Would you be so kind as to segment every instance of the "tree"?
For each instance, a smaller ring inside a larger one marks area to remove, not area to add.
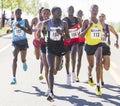
[[[3,9],[11,9],[11,12],[15,7],[16,9],[17,3],[17,1],[15,0],[1,0],[0,5],[1,3],[0,7],[2,10],[3,13]]]
[[[41,7],[45,7],[48,8],[49,6],[49,4],[45,2],[44,3],[39,0],[31,0],[31,3],[30,0],[27,4],[25,8],[27,9],[25,11],[29,14],[35,15],[34,16],[38,14],[38,12]],[[31,9],[31,7],[32,7],[32,8]]]
[[[45,7],[49,7],[49,4],[45,2],[43,2],[45,3],[41,2],[41,0],[1,0],[0,3],[1,4],[0,7],[2,10],[3,13],[3,9],[11,9],[11,11],[16,8],[18,8],[22,9],[23,12],[27,12],[28,14],[37,15],[38,11],[42,6]]]

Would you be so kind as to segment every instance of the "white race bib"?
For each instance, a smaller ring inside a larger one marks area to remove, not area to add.
[[[15,35],[18,36],[23,36],[24,35],[24,31],[17,27],[15,29]]]
[[[59,28],[57,27],[51,27],[50,35],[50,39],[56,41],[57,41],[61,40],[61,36],[63,35],[58,34],[56,30]]]
[[[78,38],[78,33],[77,28],[73,29],[69,29],[69,32],[70,38]]]
[[[104,36],[104,32],[102,35],[101,41],[102,39],[102,42],[107,43],[107,37]]]
[[[100,33],[100,29],[98,28],[92,28],[91,31],[91,38],[94,39],[101,39]]]

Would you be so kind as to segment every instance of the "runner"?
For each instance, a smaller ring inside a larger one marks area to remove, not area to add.
[[[59,67],[62,57],[65,53],[64,43],[63,42],[63,38],[67,40],[69,40],[68,29],[67,24],[66,22],[61,20],[61,16],[62,12],[60,7],[55,7],[53,8],[52,9],[52,17],[53,15],[52,19],[51,19],[46,23],[44,24],[46,29],[48,32],[47,42],[46,44],[47,50],[46,48],[47,52],[47,59],[49,67],[49,78],[48,76],[49,80],[50,92],[47,98],[47,100],[52,101],[54,101],[53,84],[54,86],[54,69],[56,69],[56,67]],[[58,63],[55,63],[56,62]]]
[[[41,48],[40,46],[41,50],[41,64],[44,64],[41,66],[45,66],[45,75],[48,87],[48,89],[46,93],[45,94],[47,97],[49,93],[50,92],[48,80],[48,66],[46,56],[46,43],[45,39],[47,38],[47,32],[45,28],[43,28],[43,32],[42,30],[43,35],[44,36],[40,37],[44,39],[41,39]],[[51,14],[49,9],[45,8],[42,10],[43,21],[47,21],[49,19],[50,15]],[[39,23],[38,25],[38,29],[41,29],[43,23]],[[37,36],[41,36],[41,34],[39,30],[37,33]],[[42,74],[42,70],[41,70],[39,79],[41,79]]]
[[[77,69],[76,82],[79,82],[79,75],[81,66],[81,62],[83,53],[83,49],[85,41],[85,38],[81,38],[79,36],[77,41],[78,43],[78,51],[77,49],[78,56]],[[77,14],[78,22],[78,26],[79,30],[78,28],[78,35],[80,33],[83,21],[82,16],[83,18],[83,11],[81,10],[79,10]]]
[[[74,7],[72,6],[71,5],[68,9],[68,17],[66,17],[62,20],[64,20],[68,23],[69,33],[71,40],[70,42],[66,42],[66,40],[64,40],[64,45],[66,46],[67,50],[67,52],[65,56],[66,61],[66,65],[67,77],[66,81],[67,85],[71,85],[71,75],[72,75],[72,82],[75,82],[76,78],[75,80],[75,71],[74,73],[75,69],[76,57],[77,46],[77,42],[76,42],[78,38],[78,32],[77,34],[78,26],[78,21],[77,17],[74,17]],[[69,70],[70,62],[70,52],[71,54],[72,69],[72,74],[71,74],[70,74]]]
[[[99,17],[99,19],[103,27],[103,31],[102,42],[102,63],[101,78],[101,86],[104,87],[103,74],[103,67],[107,72],[109,70],[110,66],[110,57],[111,53],[110,48],[111,41],[110,40],[110,32],[112,32],[116,37],[115,47],[118,48],[119,48],[118,39],[118,35],[114,28],[112,26],[105,23],[106,17],[104,13],[101,13]]]
[[[102,47],[101,42],[102,32],[102,28],[101,24],[98,23],[97,15],[98,13],[98,6],[96,5],[92,5],[90,10],[91,14],[91,16],[89,20],[86,20],[83,22],[82,31],[80,35],[80,37],[82,37],[86,36],[86,41],[85,50],[87,55],[87,59],[89,64],[88,69],[88,83],[92,86],[94,86],[94,80],[93,82],[92,72],[94,65],[94,55],[96,58],[96,80],[97,78],[96,91],[97,95],[102,95],[102,93],[100,87],[100,74],[102,62]]]
[[[43,8],[42,6],[40,10],[39,8],[39,17],[36,17],[32,19],[31,26],[32,32],[34,32],[34,38],[33,43],[35,51],[36,59],[38,60],[40,57],[40,39],[39,39],[37,35],[36,37],[37,28],[38,22],[39,24],[42,20],[43,22],[42,12]]]
[[[28,42],[26,37],[26,33],[31,34],[32,34],[32,32],[27,19],[23,19],[21,18],[22,10],[20,9],[16,9],[15,13],[16,19],[16,21],[14,22],[12,27],[13,29],[12,43],[14,48],[13,53],[14,58],[13,59],[12,69],[13,73],[13,77],[11,83],[12,84],[16,84],[16,76],[17,62],[19,51],[21,54],[21,58],[23,65],[23,70],[26,71],[27,71],[26,57],[28,45]]]
[[[37,30],[38,25],[37,27],[38,23],[40,23],[42,20],[43,22],[42,11],[44,8],[45,7],[41,7],[39,10],[39,16],[38,17],[34,17],[32,20],[31,25],[32,32],[34,33],[34,38],[33,42],[35,53],[36,59],[39,60],[40,56],[40,45],[41,45],[39,37],[36,35],[38,28]],[[42,72],[43,68],[43,64],[41,59],[40,64],[40,72],[39,79],[42,80],[43,78]]]

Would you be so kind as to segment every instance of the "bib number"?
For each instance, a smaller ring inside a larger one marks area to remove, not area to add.
[[[77,29],[69,29],[70,38],[77,38],[78,37],[78,33]]]
[[[50,31],[50,39],[56,41],[62,40],[61,39],[61,35],[59,34],[55,31]]]
[[[102,40],[102,42],[106,43],[107,41],[107,39],[104,35],[103,33],[101,40]]]
[[[100,29],[96,28],[92,28],[91,31],[91,38],[94,39],[100,39]]]
[[[15,31],[15,35],[19,36],[23,36],[24,34],[24,33],[21,29],[16,27]]]

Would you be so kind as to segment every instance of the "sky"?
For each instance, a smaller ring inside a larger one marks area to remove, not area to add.
[[[99,7],[99,13],[105,13],[106,15],[106,21],[109,22],[120,22],[120,13],[118,15],[119,10],[120,11],[120,7],[119,0],[42,0],[40,1],[47,2],[49,4],[50,8],[55,7],[53,6],[58,6],[62,8],[63,11],[67,11],[67,9],[70,5],[74,6],[76,13],[79,9],[83,10],[84,14],[85,19],[86,18],[90,16],[90,12],[89,9],[90,11],[90,6],[93,4],[97,4]],[[76,15],[76,14],[77,13],[73,14]]]

